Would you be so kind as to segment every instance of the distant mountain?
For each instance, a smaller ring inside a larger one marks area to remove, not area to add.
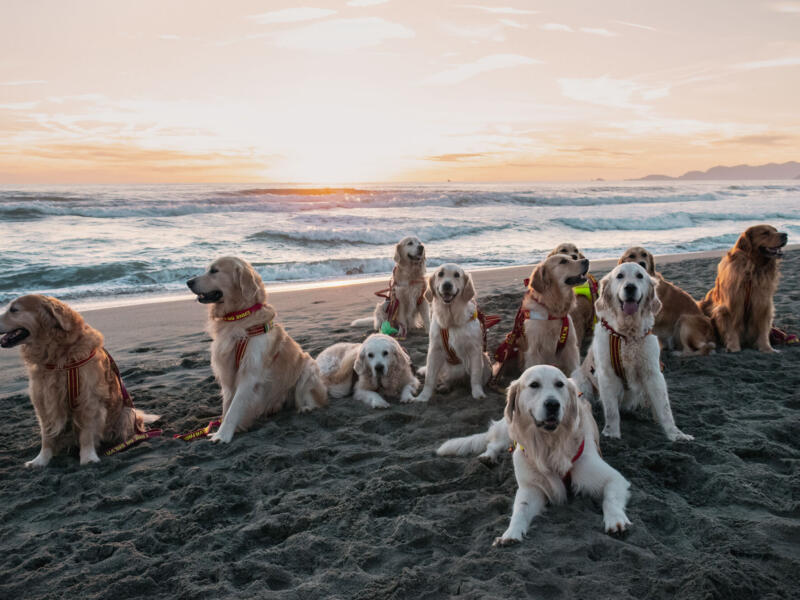
[[[757,166],[745,165],[729,166],[716,166],[706,171],[690,171],[678,177],[657,174],[653,174],[634,180],[643,181],[676,180],[763,180],[786,179],[800,179],[800,163],[793,161],[781,164],[771,163]]]

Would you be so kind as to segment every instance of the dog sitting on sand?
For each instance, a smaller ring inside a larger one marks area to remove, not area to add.
[[[378,302],[372,319],[366,318],[353,321],[350,326],[360,326],[372,324],[375,331],[386,333],[396,333],[400,338],[405,338],[409,330],[418,323],[418,318],[425,330],[429,331],[430,321],[430,306],[424,295],[426,287],[425,271],[426,267],[425,247],[417,237],[410,236],[402,239],[396,246],[394,256],[395,266],[392,272],[389,288],[377,292],[386,300]]]
[[[402,402],[410,402],[420,383],[413,373],[409,356],[395,338],[382,334],[372,334],[362,343],[337,343],[324,350],[316,359],[331,398],[342,398],[352,393],[354,398],[373,408],[386,408],[390,406],[385,398],[397,398]]]
[[[586,280],[572,288],[576,298],[569,312],[573,323],[577,340],[578,348],[582,348],[585,339],[591,338],[596,320],[594,305],[597,296],[598,284],[597,280],[588,271],[585,275]],[[586,258],[576,245],[569,243],[562,243],[549,253],[547,257],[559,254],[564,254],[577,261]]]
[[[20,347],[21,355],[29,374],[29,394],[40,426],[41,446],[39,455],[24,464],[29,467],[45,467],[61,449],[78,446],[82,465],[99,461],[97,446],[117,444],[145,431],[145,425],[160,419],[157,415],[148,414],[134,408],[113,360],[103,347],[104,336],[85,322],[79,313],[57,299],[40,295],[24,295],[12,301],[0,319],[0,348]]]
[[[222,421],[220,428],[210,439],[216,442],[230,442],[235,432],[247,430],[257,418],[275,413],[291,401],[300,413],[327,405],[327,392],[317,364],[285,331],[281,325],[274,323],[276,312],[267,302],[267,293],[260,276],[247,261],[232,257],[224,257],[213,261],[205,274],[189,280],[186,284],[202,304],[208,304],[208,331],[212,339],[211,352],[211,367],[221,387],[223,396]]]

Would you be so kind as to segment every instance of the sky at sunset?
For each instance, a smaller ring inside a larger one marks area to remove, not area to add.
[[[510,181],[620,179],[656,173],[675,175],[720,164],[783,162],[800,158],[800,2],[716,1],[593,1],[441,2],[433,0],[179,1],[33,1],[4,3],[0,28],[0,183],[244,182]]]

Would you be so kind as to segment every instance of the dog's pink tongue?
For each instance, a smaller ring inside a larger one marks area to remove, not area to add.
[[[631,301],[625,301],[622,306],[623,312],[627,315],[632,315],[636,313],[638,309],[638,303]]]

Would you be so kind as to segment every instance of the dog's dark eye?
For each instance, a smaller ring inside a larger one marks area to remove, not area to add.
[[[615,278],[619,279],[623,279],[624,277],[623,273],[618,273],[617,277]]]
[[[413,245],[413,241],[410,241],[406,244],[409,245]]]
[[[383,351],[382,354],[383,357],[388,356],[388,351]]]
[[[560,264],[566,264],[567,262],[567,260],[566,259],[562,259],[560,262]]]
[[[529,386],[530,387],[535,389],[540,387],[540,383],[538,381],[534,381],[530,383]]]
[[[8,309],[8,312],[13,313],[18,312],[18,309],[15,307],[13,306]]]
[[[630,254],[628,258],[633,259],[637,258],[636,257],[635,254]]]
[[[368,358],[373,358],[374,356],[374,354],[372,353],[368,353]]]
[[[454,275],[454,277],[458,278],[460,277],[460,273],[456,272]]]
[[[559,380],[560,381],[556,381],[555,386],[555,387],[559,388],[563,388],[564,386],[564,382]]]
[[[643,279],[643,274],[639,273],[637,273],[636,277],[639,279]]]
[[[216,274],[218,272],[217,268],[212,267],[212,268],[209,269],[209,273],[212,274]]]
[[[571,256],[573,260],[578,260],[578,256],[574,254],[572,255]]]
[[[438,274],[439,277],[443,277],[444,276],[444,272],[442,271],[441,270]]]

